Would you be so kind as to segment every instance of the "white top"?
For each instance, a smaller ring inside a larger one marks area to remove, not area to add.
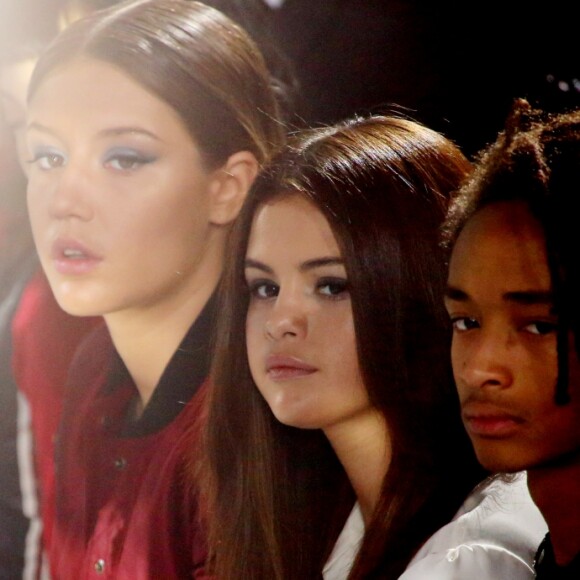
[[[332,552],[323,569],[323,576],[324,580],[343,580],[347,578],[360,547],[365,530],[363,517],[358,503],[355,504],[336,542]]]
[[[500,480],[493,480],[478,487],[470,494],[450,523],[444,526],[429,538],[411,561],[399,580],[462,580],[474,578],[478,580],[496,580],[503,577],[512,580],[526,580],[534,578],[533,561],[536,550],[547,531],[546,523],[529,495],[525,473],[520,473],[511,484]],[[348,575],[364,534],[364,526],[358,505],[355,505],[323,570],[324,580],[344,580]]]

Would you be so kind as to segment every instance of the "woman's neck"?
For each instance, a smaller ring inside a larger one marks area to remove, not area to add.
[[[147,405],[166,367],[189,329],[201,312],[217,285],[217,279],[209,278],[202,287],[186,292],[180,292],[164,301],[149,308],[143,308],[109,314],[104,316],[116,349],[127,368],[138,390],[141,401],[141,411]]]
[[[384,417],[375,409],[368,409],[362,413],[344,422],[325,429],[325,433],[346,472],[357,497],[366,527],[370,521],[380,497],[383,481],[389,467],[391,456],[391,449],[389,433]]]

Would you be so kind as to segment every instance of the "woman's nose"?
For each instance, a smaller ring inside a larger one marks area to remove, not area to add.
[[[285,293],[280,293],[268,316],[265,326],[266,336],[272,340],[281,340],[285,338],[296,339],[305,337],[307,332],[307,315],[303,297],[291,296]]]
[[[52,188],[50,195],[49,211],[52,218],[61,219],[76,218],[82,220],[89,220],[93,215],[93,208],[91,202],[91,190],[95,185],[89,176],[87,171],[82,168],[69,163],[55,171],[53,182],[48,186]]]

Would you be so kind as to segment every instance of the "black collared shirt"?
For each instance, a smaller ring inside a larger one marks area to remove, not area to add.
[[[209,349],[210,337],[214,327],[216,306],[216,295],[215,292],[185,336],[164,371],[156,388],[142,414],[135,420],[125,417],[120,437],[141,437],[155,433],[173,421],[188,401],[192,398],[208,376],[210,364],[210,354]],[[113,349],[111,353],[111,359],[108,376],[102,391],[103,395],[109,395],[125,387],[132,380],[126,367],[117,352]],[[135,387],[133,397],[139,396]]]

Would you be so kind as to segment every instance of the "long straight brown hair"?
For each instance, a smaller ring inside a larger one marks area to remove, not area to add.
[[[393,455],[380,497],[350,577],[355,578],[398,578],[424,540],[450,520],[472,488],[484,478],[463,428],[449,361],[450,326],[441,301],[447,270],[438,245],[439,229],[451,194],[470,170],[470,164],[457,147],[443,136],[411,120],[389,115],[355,119],[326,128],[313,129],[296,137],[292,143],[258,179],[232,233],[228,265],[224,275],[205,438],[207,461],[204,488],[209,507],[211,569],[219,579],[309,579],[321,577],[323,566],[355,499],[347,477],[321,430],[298,430],[278,423],[252,381],[247,360],[245,330],[248,296],[244,275],[244,263],[253,217],[262,205],[281,196],[300,195],[311,201],[326,217],[341,249],[349,282],[360,367],[372,404],[385,416],[392,441]]]

